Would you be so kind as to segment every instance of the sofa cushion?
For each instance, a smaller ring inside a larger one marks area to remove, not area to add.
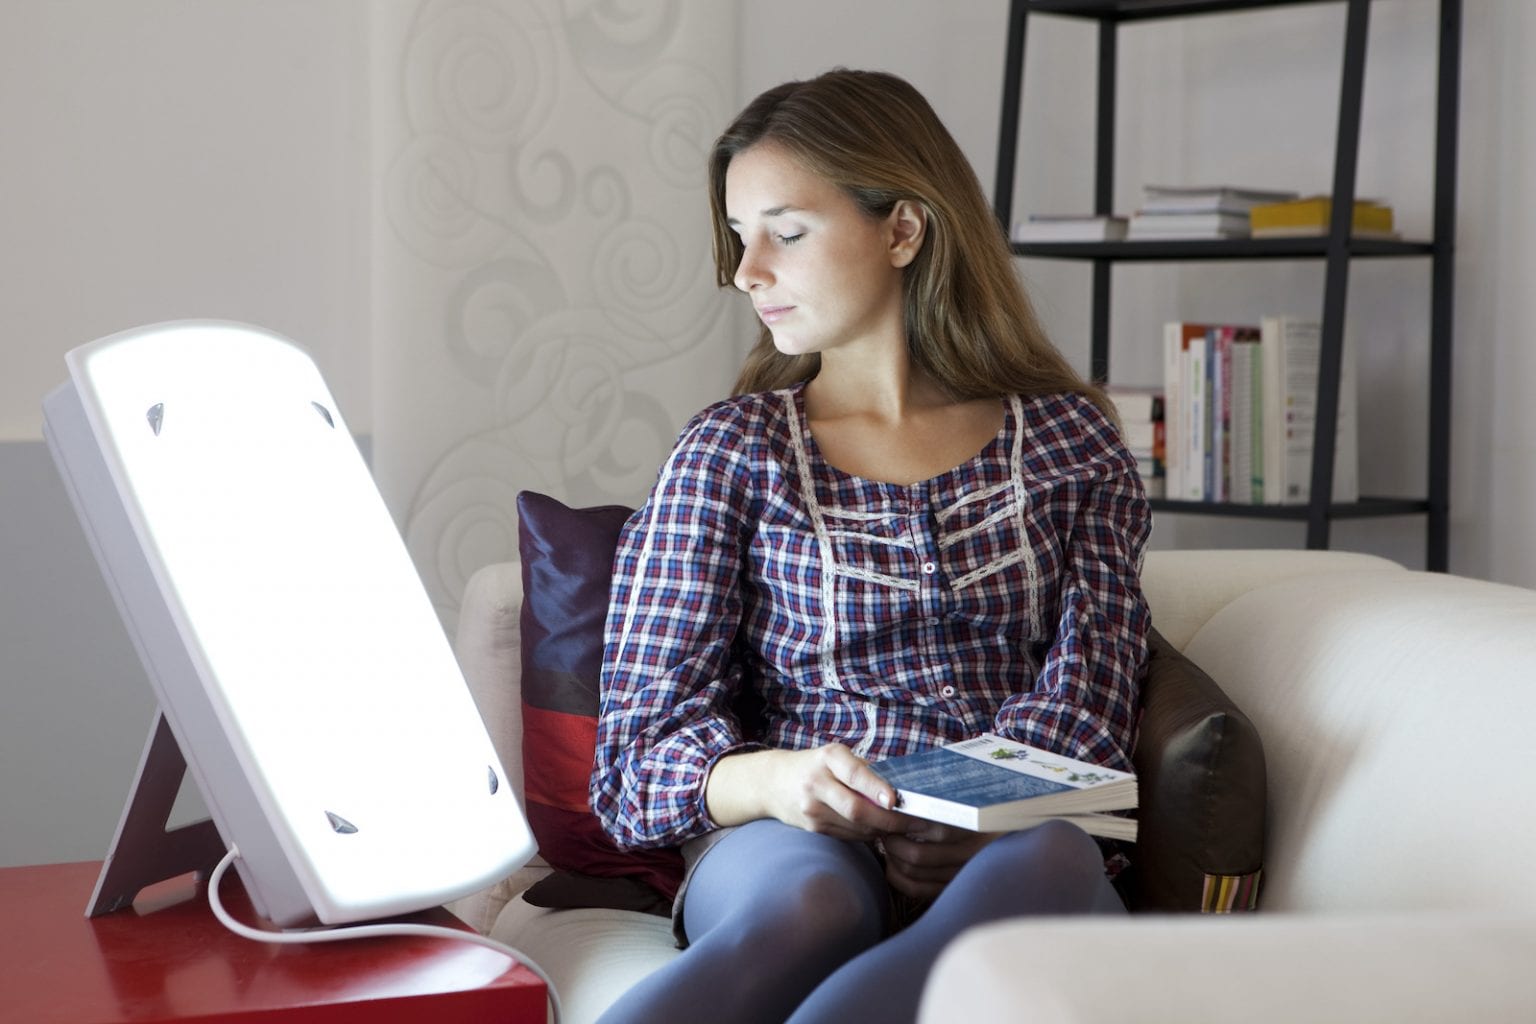
[[[1133,910],[1218,912],[1255,909],[1265,841],[1266,773],[1262,742],[1252,723],[1206,673],[1153,628],[1149,635],[1149,663],[1142,696],[1143,706],[1133,763],[1139,782],[1139,837],[1122,887]]]
[[[520,616],[522,673],[523,759],[526,813],[541,854],[557,874],[531,888],[524,897],[540,906],[569,907],[603,906],[666,912],[680,881],[684,865],[677,849],[622,851],[606,836],[587,802],[596,736],[603,637],[614,555],[620,532],[632,509],[616,505],[574,509],[553,498],[526,490],[518,495],[519,543],[524,593]]]

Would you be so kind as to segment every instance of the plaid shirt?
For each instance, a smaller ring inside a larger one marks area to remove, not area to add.
[[[623,847],[672,845],[715,828],[704,805],[704,780],[721,755],[762,747],[803,749],[838,740],[872,761],[990,731],[1121,770],[1128,768],[1149,617],[1137,578],[1151,517],[1135,466],[1112,424],[1089,400],[1068,394],[1006,400],[1006,426],[975,458],[930,480],[904,486],[854,477],[825,463],[807,427],[801,387],[743,396],[707,408],[687,425],[646,504],[628,522],[618,548],[607,624],[592,804],[608,833]]]

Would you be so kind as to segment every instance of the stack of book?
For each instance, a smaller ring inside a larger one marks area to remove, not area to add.
[[[1326,234],[1330,226],[1332,203],[1328,196],[1312,196],[1288,201],[1255,205],[1250,212],[1251,233],[1254,238],[1312,236]],[[1355,200],[1352,221],[1352,234],[1356,237],[1397,239],[1398,235],[1394,228],[1393,212],[1391,206],[1372,200]]]
[[[1197,186],[1183,187],[1145,185],[1143,202],[1129,222],[1127,237],[1136,240],[1245,238],[1250,234],[1249,211],[1257,205],[1288,201],[1296,198],[1296,193],[1225,186]]]
[[[1147,496],[1156,499],[1166,497],[1166,439],[1164,394],[1161,389],[1111,385],[1106,388],[1106,393],[1115,407],[1121,422],[1122,439],[1133,456]]]
[[[1164,326],[1165,464],[1167,497],[1178,500],[1246,504],[1303,504],[1309,501],[1322,327],[1315,318],[1265,317],[1259,326],[1170,322]],[[1349,503],[1358,499],[1356,384],[1351,347],[1346,343],[1341,371],[1332,501]]]
[[[1015,242],[1115,241],[1126,238],[1127,218],[1121,216],[1085,214],[1031,214],[1025,220],[1014,225],[1012,237]]]

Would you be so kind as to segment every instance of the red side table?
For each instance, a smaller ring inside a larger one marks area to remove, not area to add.
[[[546,985],[531,972],[494,950],[445,938],[389,937],[300,945],[271,945],[240,938],[223,927],[209,909],[204,885],[185,877],[147,891],[131,908],[91,920],[84,913],[100,868],[99,861],[0,869],[0,1021],[23,1024],[120,1024],[124,1022],[211,1022],[314,1024],[403,1022],[545,1024]],[[237,876],[229,874],[220,890],[226,906],[239,921],[256,920]],[[405,918],[411,922],[466,928],[446,910],[438,909]]]

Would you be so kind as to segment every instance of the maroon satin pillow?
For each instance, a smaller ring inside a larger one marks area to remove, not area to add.
[[[608,906],[665,912],[680,883],[683,865],[677,849],[622,851],[605,835],[588,804],[589,779],[594,758],[604,626],[618,537],[633,509],[616,505],[573,509],[546,495],[525,491],[518,494],[519,542],[524,592],[520,616],[525,810],[542,857],[561,874],[524,895],[540,906]]]

